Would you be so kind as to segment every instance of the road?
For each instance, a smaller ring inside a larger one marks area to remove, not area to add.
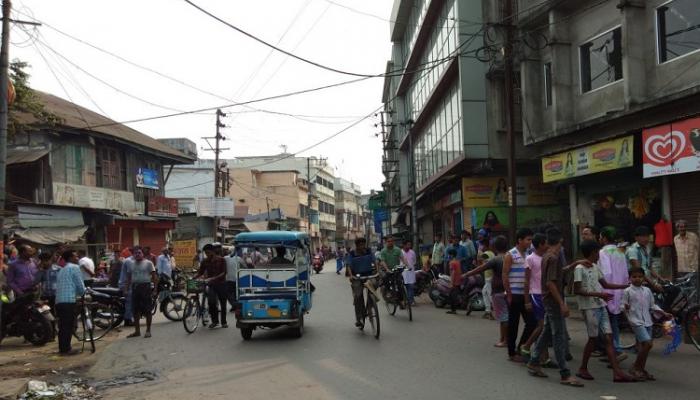
[[[237,398],[246,400],[284,398],[323,399],[465,399],[598,399],[602,396],[615,396],[619,399],[697,398],[700,387],[697,377],[700,353],[686,345],[670,356],[662,356],[661,349],[666,342],[658,341],[647,367],[659,381],[633,384],[612,384],[610,370],[596,360],[591,360],[591,373],[598,378],[581,389],[559,386],[556,370],[548,370],[550,379],[530,378],[523,366],[507,362],[505,350],[492,347],[498,327],[495,322],[482,319],[480,312],[470,317],[450,315],[435,308],[424,299],[414,311],[414,321],[410,323],[400,311],[392,318],[380,307],[382,331],[380,341],[354,328],[350,291],[346,279],[335,275],[329,262],[323,274],[313,276],[317,289],[303,338],[295,339],[285,330],[255,331],[252,341],[244,342],[236,328],[197,331],[187,336],[181,324],[159,319],[154,325],[152,338],[120,339],[111,344],[89,374],[100,379],[142,371],[156,371],[160,377],[155,381],[111,389],[104,397],[112,399],[154,399]],[[572,320],[570,327],[572,337],[573,367],[577,366],[585,333],[581,321]]]

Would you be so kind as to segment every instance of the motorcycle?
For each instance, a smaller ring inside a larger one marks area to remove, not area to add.
[[[427,272],[422,270],[416,271],[416,282],[414,288],[414,296],[416,297],[420,296],[424,293],[429,291],[432,285],[434,280],[437,279],[437,274],[431,269]]]
[[[39,303],[34,301],[33,295],[19,296],[13,303],[2,303],[0,306],[1,310],[0,341],[5,337],[23,337],[29,342],[36,346],[42,346],[54,338],[55,334],[52,324],[53,317],[51,316],[50,307],[46,304]]]
[[[315,255],[312,260],[312,266],[314,271],[318,274],[320,273],[323,268],[323,260],[321,256],[317,255]]]
[[[173,292],[174,286],[174,282],[177,282],[176,277],[171,280],[167,275],[161,275],[161,276],[158,282],[158,290],[154,293],[154,297],[152,307],[152,314],[155,314],[158,308],[164,316],[171,321],[181,321],[184,315],[184,310],[187,299],[186,294],[181,292]]]
[[[461,287],[457,299],[457,308],[468,310],[466,315],[470,315],[472,311],[482,311],[486,309],[481,291],[484,283],[483,279],[480,275],[468,277]],[[450,277],[446,275],[440,275],[434,282],[430,289],[429,295],[436,307],[443,308],[450,303]]]
[[[98,310],[98,315],[105,315],[104,321],[112,319],[112,325],[110,329],[121,325],[124,320],[125,311],[126,309],[126,299],[121,289],[106,286],[104,287],[94,287],[88,288],[87,293],[92,296],[92,300],[105,306],[105,310]],[[104,325],[99,327],[103,329],[107,329]],[[113,318],[109,318],[107,314],[111,314]],[[99,325],[97,321],[94,322]]]

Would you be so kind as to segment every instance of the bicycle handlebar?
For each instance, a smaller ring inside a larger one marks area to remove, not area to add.
[[[377,273],[372,275],[366,276],[362,276],[358,274],[352,276],[353,279],[366,280],[377,278],[380,275]]]

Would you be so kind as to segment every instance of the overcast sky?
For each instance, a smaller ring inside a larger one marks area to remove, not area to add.
[[[131,0],[109,1],[81,0],[13,0],[14,18],[27,20],[31,16],[48,25],[32,30],[12,28],[10,58],[30,62],[31,86],[67,99],[119,121],[125,121],[228,104],[227,100],[246,101],[356,79],[350,76],[324,70],[274,51],[205,15],[182,0]],[[390,52],[388,23],[393,0],[194,0],[198,5],[236,26],[297,55],[340,70],[366,74],[383,74]],[[382,77],[293,97],[254,103],[252,107],[302,116],[296,118],[252,111],[240,106],[227,109],[224,147],[231,147],[222,157],[279,154],[284,144],[294,153],[342,130],[381,105]],[[361,185],[364,193],[381,187],[381,140],[376,138],[378,118],[370,117],[330,141],[300,155],[326,156],[336,168],[336,174]],[[215,119],[213,113],[187,115],[128,124],[133,128],[156,138],[185,137],[197,142],[201,158],[213,158],[213,153],[201,150],[208,146],[200,137],[214,135]],[[57,32],[52,27],[119,56],[196,87],[198,91],[128,64]]]

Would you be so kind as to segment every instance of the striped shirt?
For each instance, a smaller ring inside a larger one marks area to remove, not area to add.
[[[513,261],[508,276],[510,287],[510,294],[524,294],[524,290],[526,279],[526,259],[515,246],[514,248],[509,251]]]

